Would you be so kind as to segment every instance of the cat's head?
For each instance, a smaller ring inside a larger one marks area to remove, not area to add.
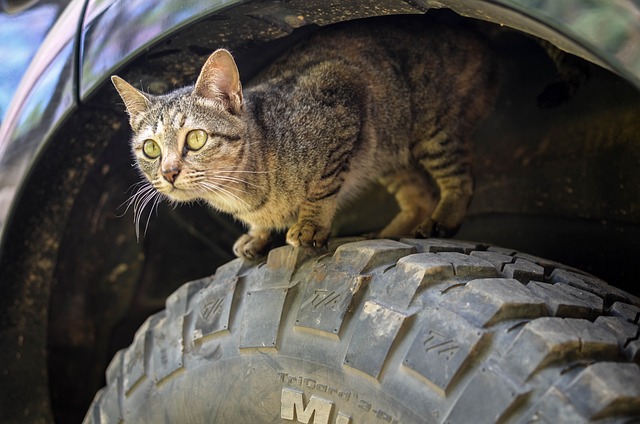
[[[245,129],[241,116],[243,111],[242,89],[236,64],[229,52],[225,50],[217,50],[207,60],[194,86],[180,89],[166,95],[154,96],[141,92],[118,76],[113,76],[112,81],[125,104],[133,132],[131,144],[139,168],[155,189],[174,201],[190,201],[200,199],[219,200],[222,204],[237,201],[235,193],[226,187],[232,185],[245,148],[243,137]]]

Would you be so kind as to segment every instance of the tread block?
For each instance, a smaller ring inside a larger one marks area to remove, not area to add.
[[[358,236],[350,236],[348,237],[344,237],[330,238],[327,242],[327,249],[329,252],[333,252],[340,246],[344,244],[362,241],[368,240],[368,237]]]
[[[379,266],[390,263],[394,263],[401,258],[407,255],[415,252],[415,248],[407,244],[395,241],[383,239],[374,239],[354,242],[341,245],[337,248],[332,258],[330,265],[334,270],[347,272],[354,275],[368,272],[373,269]]]
[[[165,314],[153,327],[153,337],[154,345],[151,351],[152,359],[153,376],[156,383],[160,382],[182,368],[183,364],[184,340],[183,341],[185,314],[187,313],[189,301],[198,290],[205,284],[205,280],[201,279],[186,284],[182,286],[167,298]]]
[[[123,385],[126,394],[129,394],[136,385],[148,375],[148,362],[147,351],[149,350],[147,346],[152,344],[152,332],[151,328],[159,318],[157,315],[151,315],[136,332],[133,343],[127,348],[124,354],[123,367],[124,380]]]
[[[609,304],[619,301],[628,303],[632,303],[632,296],[618,289],[595,277],[561,269],[555,269],[550,276],[551,283],[563,283],[592,293],[604,299]]]
[[[445,252],[441,253],[437,253],[437,255],[450,261],[454,267],[455,275],[459,277],[463,277],[472,276],[478,278],[489,278],[498,276],[497,270],[492,263],[481,258],[454,252]]]
[[[505,264],[502,270],[502,274],[506,277],[516,279],[524,283],[526,283],[532,280],[543,280],[544,276],[544,268],[541,266],[524,259],[519,258],[513,263]]]
[[[292,276],[299,264],[312,255],[312,250],[308,248],[287,246],[283,246],[271,250],[268,255],[264,271],[261,275],[259,286],[262,288],[290,288]]]
[[[470,381],[445,418],[444,423],[464,423],[469,422],[470,413],[468,408],[473,405],[474,424],[493,424],[500,421],[507,411],[513,408],[525,398],[526,394],[520,391],[503,375],[489,363],[484,366]]]
[[[629,322],[622,317],[600,316],[595,320],[595,324],[616,335],[618,342],[619,348],[630,361],[634,361],[640,363],[640,328],[635,324]]]
[[[124,354],[125,352],[123,348],[115,354],[108,366],[105,375],[107,384],[110,384],[118,379],[121,374],[124,358]]]
[[[214,277],[221,280],[228,280],[239,275],[244,269],[247,264],[243,259],[237,258],[217,268]]]
[[[277,338],[285,300],[288,290],[286,289],[268,289],[270,290],[248,291],[245,300],[247,303],[246,310],[253,312],[244,316],[240,331],[240,348],[275,348],[277,343]]]
[[[153,330],[153,341],[154,345],[151,351],[152,359],[151,363],[152,365],[154,381],[158,383],[183,367],[183,326],[184,318],[180,317],[173,320],[163,320],[158,327]]]
[[[535,281],[531,281],[526,287],[536,295],[545,301],[550,315],[554,316],[572,318],[594,318],[603,312],[603,300],[599,297],[593,294],[565,284],[564,283],[552,284],[543,283]]]
[[[193,295],[195,293],[203,287],[204,287],[208,279],[204,279],[196,280],[185,284],[180,287],[169,296],[166,300],[166,307],[167,315],[176,316],[184,315],[187,311],[189,301]]]
[[[475,279],[466,284],[464,288],[446,295],[443,305],[480,327],[486,327],[504,320],[512,319],[535,318],[546,315],[546,307],[543,300],[534,295],[517,280],[501,278]]]
[[[486,335],[485,331],[472,326],[453,312],[436,308],[425,308],[426,317],[423,328],[413,342],[404,360],[403,364],[428,380],[436,387],[442,391],[441,396],[447,393],[452,384],[478,351]]]
[[[564,266],[548,259],[543,258],[529,254],[520,252],[516,252],[512,255],[516,258],[520,258],[543,267],[546,270],[550,272],[559,267]]]
[[[597,295],[602,298],[605,298],[608,294],[606,287],[596,286],[592,286],[591,284],[585,283],[582,274],[577,273],[561,269],[555,269],[550,276],[550,282],[555,284],[562,283],[569,285],[588,291]]]
[[[488,261],[493,264],[503,277],[516,279],[524,283],[534,280],[538,280],[542,281],[544,278],[544,267],[523,258],[517,258],[501,253],[489,251],[479,251],[477,252],[472,252],[471,255]]]
[[[490,246],[485,250],[489,252],[494,252],[503,254],[507,256],[513,256],[519,253],[515,250],[508,248],[501,247],[497,246]]]
[[[455,240],[457,241],[450,241],[446,239],[433,238],[423,239],[417,239],[401,238],[400,242],[408,244],[416,248],[417,252],[422,253],[454,252],[469,254],[472,251],[478,248],[477,244],[466,242]]]
[[[102,423],[112,423],[116,424],[124,422],[123,417],[120,400],[118,385],[114,384],[115,385],[109,385],[103,389],[100,399],[98,402],[98,413],[99,419],[95,422]]]
[[[620,302],[615,302],[611,307],[608,312],[611,315],[625,318],[628,321],[636,324],[640,324],[640,307]]]
[[[583,319],[563,318],[539,318],[526,324],[507,349],[502,358],[501,366],[514,377],[523,382],[530,378],[534,373],[555,362],[561,360],[585,358],[592,359],[612,359],[618,357],[618,345],[616,337],[611,333],[589,321]]]
[[[567,402],[565,397],[557,387],[551,387],[535,404],[516,421],[516,424],[567,424],[586,423],[587,420],[580,414],[572,404]]]
[[[502,270],[505,264],[513,262],[513,257],[502,253],[490,251],[475,251],[470,253],[471,256],[477,257],[492,263],[494,267],[498,270]]]
[[[564,390],[566,395],[580,413],[592,420],[604,418],[622,414],[640,414],[640,368],[637,364],[606,362],[592,364],[585,368]]]
[[[82,424],[97,424],[101,423],[100,411],[99,407],[99,403],[106,388],[106,386],[97,392],[89,407],[88,412],[85,416],[83,420]]]
[[[431,253],[419,253],[407,256],[399,260],[395,269],[395,275],[392,280],[387,286],[383,297],[384,303],[395,306],[402,309],[406,309],[409,305],[419,287],[422,286],[426,288],[447,279],[454,277],[454,270],[450,261],[435,254]]]
[[[366,301],[355,325],[355,329],[344,360],[344,364],[377,378],[383,366],[389,350],[406,316],[401,313],[372,301]],[[372,346],[377,347],[372,350]]]
[[[640,339],[636,338],[635,340],[629,341],[626,345],[624,349],[625,355],[631,360],[639,364],[640,364]]]
[[[383,240],[366,240],[343,244],[338,247],[330,261],[317,268],[311,278],[318,282],[314,284],[307,284],[296,318],[296,326],[310,328],[325,332],[334,335],[339,333],[345,315],[350,305],[354,294],[371,279],[371,275],[359,275],[385,264],[393,263],[415,251],[412,246],[395,241]]]
[[[585,282],[595,286],[601,287],[609,292],[609,304],[619,300],[623,301],[630,304],[634,304],[640,307],[640,298],[611,285],[597,277],[589,274],[585,274],[581,276]]]
[[[310,328],[325,332],[334,335],[339,333],[345,315],[352,301],[353,295],[365,284],[370,280],[370,276],[355,276],[342,272],[335,272],[327,276],[317,272],[312,278],[323,279],[316,284],[307,284],[296,317],[296,326]]]
[[[195,342],[207,337],[227,330],[229,325],[229,320],[234,293],[238,282],[238,278],[234,276],[217,277],[217,273],[213,278],[209,279],[210,283],[193,296],[190,302],[191,310],[186,321],[191,323],[192,327],[188,329],[189,340],[185,340],[185,352],[191,351]]]

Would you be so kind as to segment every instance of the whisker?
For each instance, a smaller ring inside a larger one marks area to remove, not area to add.
[[[231,207],[232,206],[230,202],[224,196],[220,196],[220,191],[217,186],[212,184],[206,183],[202,183],[199,187],[204,193],[205,195],[210,194],[214,194],[218,195],[223,202],[227,205]]]
[[[254,187],[261,187],[258,185],[250,182],[240,178],[229,176],[214,175],[209,177],[212,179],[222,181],[235,182],[243,184]]]
[[[243,194],[247,194],[247,191],[240,187],[239,187],[230,186],[223,183],[230,181],[234,181],[232,180],[228,180],[223,178],[219,178],[217,177],[215,178],[209,178],[207,182],[212,183],[221,188],[223,188],[227,190],[232,190],[242,195]],[[257,188],[258,186],[253,185]]]
[[[228,195],[234,198],[238,201],[242,203],[245,207],[250,208],[250,205],[243,199],[239,197],[239,196],[225,188],[217,184],[211,184],[213,183],[206,181],[208,182],[202,182],[201,184],[205,186],[213,189],[220,193],[223,193]]]
[[[136,203],[139,198],[149,192],[154,190],[152,186],[146,181],[142,181],[131,186],[130,190],[137,185],[140,186],[135,193],[131,196],[126,201],[119,205],[116,209],[119,209],[126,205],[124,212],[118,216],[119,218],[125,215],[128,211],[130,207]]]
[[[149,184],[147,180],[142,180],[132,184],[125,192],[126,193],[131,192],[135,189],[141,187],[139,186],[147,185]]]
[[[147,218],[143,235],[146,236],[146,235],[151,217],[153,214],[154,208],[156,212],[156,216],[157,216],[158,210],[158,206],[161,200],[161,197],[158,192],[154,199],[151,208],[151,209]]]
[[[144,234],[146,235],[146,231],[148,226],[150,216],[152,215],[154,206],[160,201],[162,197],[160,193],[154,190],[149,192],[145,192],[144,195],[140,196],[137,200],[134,205],[134,222],[136,233],[136,238],[139,242],[140,238],[140,224],[142,221],[143,212],[147,205],[153,201],[150,213],[146,223]]]
[[[272,173],[275,171],[258,171],[238,170],[217,170],[214,172],[219,173],[238,173],[257,174],[265,174]]]

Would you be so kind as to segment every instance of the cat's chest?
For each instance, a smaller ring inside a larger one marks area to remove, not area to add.
[[[292,202],[288,199],[273,197],[270,198],[260,207],[251,211],[237,213],[236,217],[248,224],[259,227],[279,229],[286,229],[295,223],[297,219],[299,207],[297,202]]]

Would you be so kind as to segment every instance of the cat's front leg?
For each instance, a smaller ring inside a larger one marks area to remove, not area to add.
[[[301,205],[297,223],[292,226],[287,233],[286,238],[287,243],[293,246],[320,247],[326,246],[337,205],[335,193],[332,195],[317,201],[307,201]]]
[[[251,227],[248,233],[241,236],[235,243],[233,247],[233,250],[236,256],[247,259],[253,259],[264,255],[271,241],[271,232],[263,227],[252,226]]]

